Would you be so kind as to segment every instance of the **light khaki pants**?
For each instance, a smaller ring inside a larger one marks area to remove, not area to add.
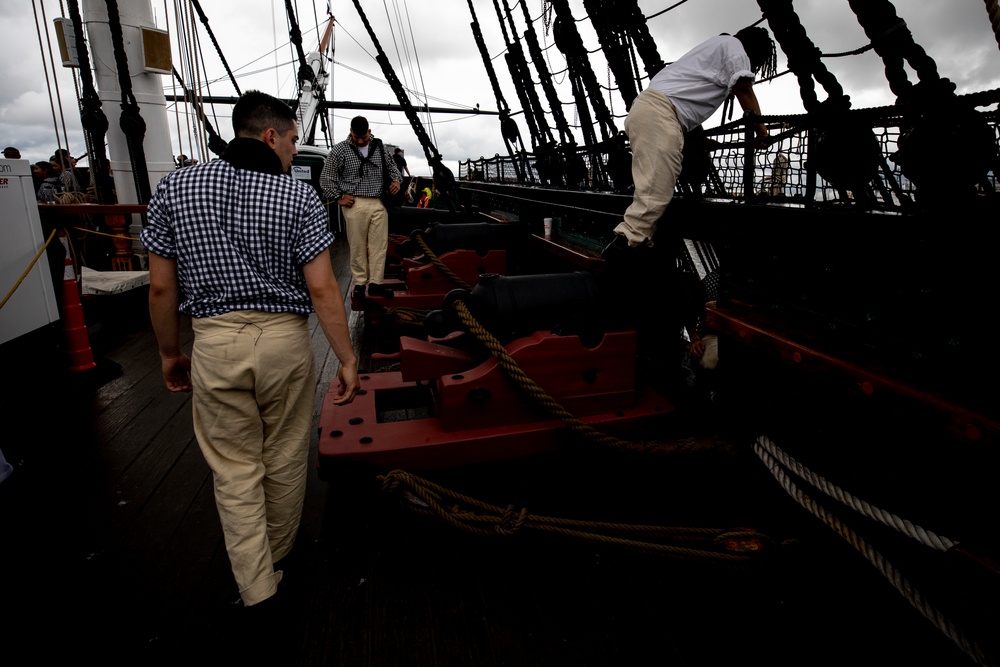
[[[388,213],[380,199],[372,197],[356,197],[353,206],[342,209],[350,252],[350,265],[355,285],[365,285],[369,283],[381,284],[384,278],[388,240]]]
[[[650,245],[658,221],[665,211],[673,196],[676,182],[681,171],[684,133],[673,104],[668,97],[654,90],[645,89],[635,99],[623,125],[632,149],[632,173],[634,184],[633,201],[624,214],[624,219],[613,231],[626,236],[630,246]]]
[[[192,319],[195,336],[192,358],[193,422],[198,443],[213,473],[215,496],[230,562],[243,601],[248,607],[275,595],[281,576],[272,566],[291,550],[300,522],[307,477],[308,452],[315,392],[314,365],[307,317],[297,314],[238,311],[211,318]]]

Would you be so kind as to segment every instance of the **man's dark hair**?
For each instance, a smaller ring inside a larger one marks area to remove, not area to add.
[[[394,151],[394,155],[396,153],[402,153],[403,151],[403,149],[397,147]]]
[[[350,127],[355,136],[364,136],[369,130],[369,123],[366,117],[360,116],[356,116],[351,121]]]
[[[740,40],[751,62],[751,68],[754,73],[759,73],[762,79],[772,78],[776,72],[776,53],[775,46],[766,29],[758,27],[747,27],[736,33],[735,37]]]
[[[232,120],[234,131],[237,137],[260,137],[267,129],[272,128],[283,135],[293,128],[296,120],[295,113],[285,102],[259,91],[251,90],[244,93],[234,106]]]

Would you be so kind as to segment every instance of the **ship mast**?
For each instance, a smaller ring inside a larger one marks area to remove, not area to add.
[[[107,135],[111,166],[119,203],[148,203],[142,193],[152,191],[161,178],[174,169],[166,104],[159,74],[146,69],[145,63],[143,30],[153,29],[151,0],[120,0],[117,16],[110,16],[106,0],[82,0],[82,13],[90,48],[99,98],[110,119]],[[134,151],[129,151],[129,137],[122,128],[123,123],[135,141],[135,115],[128,112],[121,85],[123,79],[130,83],[130,93],[145,129],[140,140],[146,174],[140,183],[135,182]],[[117,59],[112,27],[120,26],[123,46]],[[122,60],[127,68],[127,77],[119,77],[118,64]],[[116,107],[122,108],[125,123],[118,122],[120,116],[111,110]],[[80,67],[87,67],[90,63],[80,63]]]

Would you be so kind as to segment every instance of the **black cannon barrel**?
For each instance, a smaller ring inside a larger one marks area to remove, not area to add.
[[[457,299],[464,301],[477,321],[503,343],[539,331],[577,332],[594,330],[601,327],[604,300],[600,295],[597,281],[592,273],[580,272],[513,276],[484,274],[472,290],[454,290],[445,297],[443,310],[431,312],[424,322],[430,336],[441,337],[461,327],[452,307]]]

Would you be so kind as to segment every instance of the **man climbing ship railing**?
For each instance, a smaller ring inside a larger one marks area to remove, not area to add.
[[[702,132],[701,137],[705,150],[702,156],[696,154],[690,141],[685,150],[685,168],[677,185],[678,197],[702,196],[725,200],[761,203],[799,204],[804,206],[849,205],[878,211],[904,211],[920,199],[917,187],[893,158],[899,148],[903,119],[899,109],[887,107],[853,111],[859,122],[871,126],[879,150],[875,157],[843,155],[842,159],[850,169],[853,162],[875,161],[876,169],[868,180],[855,188],[839,187],[818,173],[809,151],[816,146],[816,132],[809,115],[763,117],[773,139],[764,150],[747,149],[746,128],[751,124],[749,118],[736,121]],[[465,181],[511,184],[544,183],[538,162],[534,155],[508,157],[498,155],[491,158],[470,159],[459,163],[460,178]],[[559,185],[572,190],[628,192],[628,186],[619,187],[619,182],[611,181],[610,188],[594,175],[598,172],[609,172],[610,141],[604,143],[602,151],[579,149],[577,154],[586,165],[586,178]],[[967,184],[969,191],[983,196],[997,193],[998,176],[993,168]],[[994,148],[1000,140],[1000,112],[995,109],[979,111],[982,120],[992,133]],[[989,107],[1000,101],[1000,91],[990,91],[974,97],[977,108]],[[529,172],[519,180],[516,164],[529,164]],[[595,171],[595,159],[600,162],[600,169]]]

